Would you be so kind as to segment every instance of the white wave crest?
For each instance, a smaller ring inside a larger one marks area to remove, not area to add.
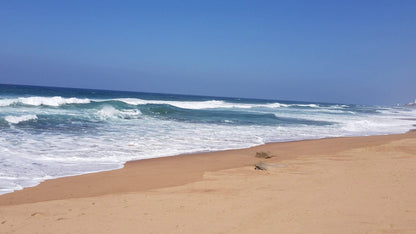
[[[6,116],[4,119],[8,122],[12,124],[17,124],[21,122],[37,119],[38,117],[35,115],[24,115],[20,116]]]
[[[260,107],[272,108],[287,107],[289,106],[281,103],[259,104],[237,103],[226,102],[218,100],[200,101],[175,101],[153,100],[147,100],[132,98],[123,98],[119,99],[114,99],[131,105],[159,104],[165,104],[185,109],[201,109],[236,108],[240,108],[244,109]]]
[[[307,107],[318,108],[319,106],[315,104],[284,104],[279,102],[262,104],[250,103],[236,103],[219,100],[197,101],[179,101],[157,100],[147,100],[135,98],[121,98],[119,99],[95,99],[92,101],[98,102],[113,101],[111,100],[120,101],[132,105],[159,104],[165,104],[185,109],[209,109],[232,108],[248,109],[253,108],[273,108],[271,109],[290,107]],[[9,106],[15,104],[21,104],[33,106],[51,106],[56,107],[68,104],[87,104],[91,102],[91,100],[87,98],[82,99],[73,97],[69,98],[65,98],[60,96],[50,97],[32,96],[34,97],[22,97],[10,99],[0,99],[0,106]]]
[[[319,105],[315,104],[293,104],[289,106],[293,106],[304,107],[319,108]]]
[[[343,104],[342,104],[338,105],[331,105],[330,108],[339,109],[347,108],[351,106]]]
[[[97,113],[98,118],[104,120],[118,118],[125,119],[129,119],[134,118],[142,114],[139,110],[121,110],[123,111],[118,110],[111,106],[107,105],[104,105]]]
[[[0,106],[9,106],[17,102],[17,99],[0,99]]]
[[[85,99],[81,99],[73,97],[69,98],[64,98],[59,96],[51,97],[46,97],[34,96],[32,97],[23,97],[11,99],[1,99],[0,102],[0,106],[9,106],[15,104],[21,104],[35,106],[45,105],[46,106],[53,106],[55,107],[67,104],[85,104],[90,103],[90,100],[86,98]]]
[[[272,104],[267,104],[259,105],[260,107],[275,108],[285,107],[289,107],[290,105],[279,103],[270,103]]]

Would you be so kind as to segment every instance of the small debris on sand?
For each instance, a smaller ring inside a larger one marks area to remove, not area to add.
[[[256,164],[255,165],[255,170],[268,170],[276,168],[283,168],[288,166],[285,164],[268,164],[261,161]]]
[[[256,152],[256,153],[255,157],[260,158],[268,159],[276,156],[273,155],[269,152]]]

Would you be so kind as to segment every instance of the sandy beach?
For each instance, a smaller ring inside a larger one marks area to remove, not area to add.
[[[270,144],[245,149],[162,158],[130,162],[122,169],[46,181],[35,187],[0,196],[0,233],[7,233],[416,233],[416,131],[404,134],[380,136],[334,138]],[[260,160],[270,166],[267,171],[253,169]],[[275,157],[264,159],[255,157],[256,152],[268,152]]]
[[[416,233],[416,43],[416,1],[333,1],[215,1],[84,1],[3,1],[0,10],[1,33],[0,42],[0,234],[108,234],[152,233],[156,234],[269,233],[285,234]]]

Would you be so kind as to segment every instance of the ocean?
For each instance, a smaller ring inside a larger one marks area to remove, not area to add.
[[[331,137],[375,135],[407,132],[413,128],[414,121],[409,119],[416,117],[416,110],[402,107],[389,107],[328,103],[321,103],[199,96],[79,89],[9,85],[0,85],[0,194],[8,193],[25,187],[34,186],[47,179],[69,176],[121,168],[126,161],[160,157],[199,152],[205,152],[249,147],[266,143]]]

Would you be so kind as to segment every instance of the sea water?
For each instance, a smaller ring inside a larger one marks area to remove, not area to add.
[[[34,186],[47,179],[121,168],[126,161],[169,156],[188,153],[214,151],[249,147],[266,143],[330,137],[403,133],[413,128],[414,121],[409,119],[416,117],[416,111],[404,108],[286,101],[199,96],[92,90],[43,87],[8,85],[0,85],[0,195],[30,186]]]

